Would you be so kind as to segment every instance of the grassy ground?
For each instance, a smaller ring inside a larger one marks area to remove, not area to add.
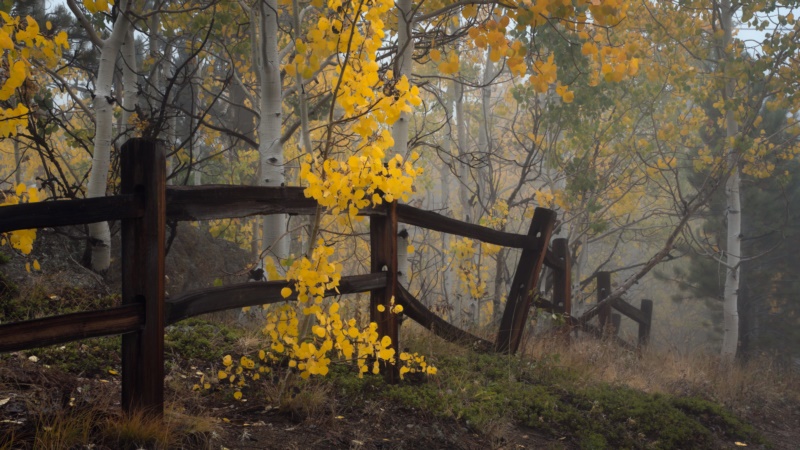
[[[533,339],[521,352],[521,358],[477,353],[442,341],[412,324],[403,325],[402,346],[425,355],[439,370],[435,377],[411,377],[397,385],[386,385],[380,376],[357,377],[350,366],[337,365],[326,379],[303,380],[281,368],[244,388],[245,401],[233,401],[231,388],[218,384],[215,375],[224,354],[251,354],[265,345],[256,324],[242,328],[227,316],[186,320],[168,328],[166,338],[168,408],[164,424],[142,416],[124,417],[119,410],[119,337],[100,338],[0,356],[0,449],[32,448],[39,449],[85,448],[104,449],[173,448],[471,448],[632,449],[794,448],[800,437],[800,385],[797,374],[782,370],[767,358],[726,366],[710,355],[683,356],[656,352],[633,353],[597,340],[577,340],[568,345],[562,339]],[[18,296],[12,288],[2,302],[4,321],[31,318],[41,306],[71,311],[111,305],[119,300],[103,293],[86,293],[58,288],[59,279]],[[193,385],[211,383],[211,389],[195,391]]]

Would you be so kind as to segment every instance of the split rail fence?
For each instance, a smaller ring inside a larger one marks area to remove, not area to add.
[[[628,349],[641,348],[649,343],[651,330],[653,307],[653,301],[648,299],[642,299],[640,308],[637,308],[620,297],[601,306],[598,312],[599,327],[594,326],[585,322],[573,324],[578,326],[584,331],[599,337],[609,336],[618,344]],[[636,346],[618,336],[621,325],[621,320],[623,315],[629,318],[638,324],[638,338]],[[611,272],[598,272],[596,276],[597,294],[597,303],[599,304],[608,297],[611,292]]]
[[[144,410],[157,415],[163,414],[164,350],[164,326],[198,315],[230,309],[296,300],[294,296],[284,299],[279,292],[291,283],[284,281],[253,282],[193,291],[165,300],[165,225],[167,220],[190,221],[275,214],[310,215],[316,212],[318,203],[303,196],[303,189],[298,187],[279,188],[217,185],[184,187],[166,186],[164,149],[154,141],[131,139],[121,149],[121,186],[119,195],[99,198],[17,205],[0,208],[0,233],[22,229],[64,226],[116,220],[121,220],[122,282],[121,306],[0,325],[0,352],[16,351],[98,336],[122,335],[122,406],[125,411]],[[534,306],[570,316],[571,310],[571,268],[566,239],[556,239],[549,245],[556,218],[554,211],[537,207],[526,235],[513,234],[459,221],[439,214],[396,203],[391,203],[362,211],[370,220],[371,273],[363,275],[342,276],[338,292],[326,292],[327,296],[370,292],[370,319],[377,322],[379,335],[388,335],[398,349],[398,317],[393,314],[378,314],[378,304],[388,307],[392,298],[404,307],[403,314],[445,339],[489,351],[514,353],[518,350],[530,309]],[[462,330],[436,315],[397,282],[397,244],[398,222],[522,250],[495,342],[490,342]],[[554,283],[552,299],[544,301],[537,293],[538,282],[544,265],[553,269]],[[383,373],[389,382],[397,381],[397,372],[389,368]]]

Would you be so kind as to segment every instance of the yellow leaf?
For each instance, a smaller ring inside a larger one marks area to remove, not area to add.
[[[220,370],[218,373],[218,379],[222,380],[227,378],[228,376],[228,374],[224,371]]]
[[[384,305],[379,304],[377,307],[377,310],[380,312],[385,312],[385,308],[386,309]]]
[[[242,397],[242,393],[240,391],[236,391],[233,395],[234,399],[236,400],[240,400]]]
[[[108,371],[109,374],[114,375],[118,375],[118,372],[116,370],[110,369]]]
[[[409,254],[413,254],[415,250],[415,247],[413,245],[409,245],[407,248],[407,253]]]
[[[284,298],[288,298],[290,295],[291,297],[292,292],[291,288],[287,287],[284,287],[281,291],[281,296]]]
[[[37,271],[40,271],[41,269],[41,267],[38,261],[39,260],[34,260],[33,265],[33,269]]]
[[[31,272],[31,270],[30,263],[26,263],[25,266],[26,271],[29,273]]]
[[[735,444],[736,446],[745,447],[747,446],[747,444],[742,442],[736,441]]]

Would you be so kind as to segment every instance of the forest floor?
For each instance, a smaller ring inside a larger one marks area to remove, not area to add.
[[[276,366],[271,374],[242,388],[243,399],[235,401],[232,387],[216,378],[224,355],[253,355],[265,345],[257,321],[229,313],[190,319],[168,327],[166,337],[166,415],[162,423],[144,416],[122,417],[119,404],[119,337],[106,337],[0,355],[0,449],[143,449],[158,448],[261,449],[614,449],[618,448],[703,449],[750,448],[795,449],[800,444],[800,376],[763,357],[727,367],[710,355],[680,355],[652,350],[639,354],[591,339],[573,341],[569,346],[559,340],[531,339],[518,357],[481,354],[442,341],[410,323],[403,324],[401,345],[426,356],[438,369],[437,376],[411,377],[398,385],[387,385],[379,375],[358,378],[351,367],[337,364],[327,377],[304,380]],[[0,323],[113,305],[119,301],[115,280],[102,279],[78,265],[79,253],[61,233],[40,234],[35,255],[44,269],[30,274],[24,268],[25,259],[17,257],[0,267]],[[174,268],[198,260],[191,273],[170,272],[170,291],[203,287],[217,280],[244,281],[247,256],[226,244],[207,239],[200,231],[188,229],[176,240],[170,257]]]

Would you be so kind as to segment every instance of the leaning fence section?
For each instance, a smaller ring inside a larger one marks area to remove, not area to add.
[[[205,186],[181,187],[165,186],[165,151],[157,142],[133,138],[121,148],[121,187],[119,196],[0,207],[0,233],[21,229],[74,225],[115,220],[121,221],[122,271],[122,306],[0,325],[0,352],[15,351],[91,337],[122,334],[122,404],[125,411],[142,410],[158,415],[163,414],[164,348],[164,326],[200,314],[242,307],[297,300],[293,295],[285,299],[280,293],[290,282],[278,281],[247,283],[199,290],[164,299],[164,257],[165,229],[167,221],[190,221],[274,214],[315,214],[318,207],[314,200],[305,198],[300,187]],[[543,308],[569,316],[571,312],[571,268],[567,240],[555,239],[549,246],[556,219],[555,212],[542,208],[536,209],[526,235],[509,233],[459,221],[436,213],[393,202],[360,212],[370,218],[371,261],[369,274],[343,276],[337,292],[326,292],[327,296],[370,291],[370,318],[377,323],[379,335],[391,337],[394,346],[398,348],[398,316],[393,314],[377,314],[379,304],[389,308],[393,299],[403,305],[405,315],[445,339],[470,345],[479,350],[513,353],[518,350],[531,307]],[[399,222],[522,250],[495,341],[491,342],[464,331],[435,314],[397,282],[397,235]],[[536,292],[544,265],[552,269],[554,281],[552,299],[542,299]],[[388,366],[383,375],[391,382],[397,381],[397,372]]]

